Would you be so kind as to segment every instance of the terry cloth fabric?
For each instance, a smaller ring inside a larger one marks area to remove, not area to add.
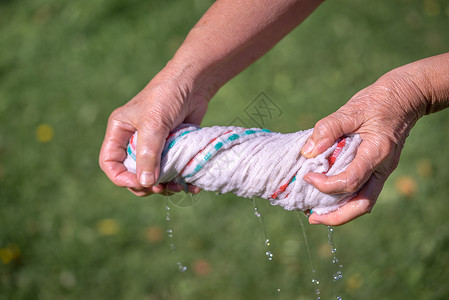
[[[312,159],[307,159],[301,155],[300,150],[308,138],[312,133],[312,129],[285,134],[270,131],[266,129],[216,126],[202,128],[198,126],[189,124],[182,124],[168,135],[162,154],[160,174],[158,182],[163,183],[173,181],[192,184],[204,190],[225,193],[233,193],[239,196],[248,198],[257,197],[269,200],[273,205],[279,205],[288,210],[299,210],[303,211],[310,209],[319,214],[324,214],[335,210],[354,196],[354,193],[350,193],[330,195],[322,193],[317,189],[303,180],[304,175],[310,172],[316,172],[325,174],[329,176],[337,174],[345,170],[354,157],[361,140],[360,136],[355,134],[342,137],[331,147],[323,153]],[[131,172],[136,173],[136,154],[137,132],[130,140],[127,150],[127,157],[124,162],[125,167]]]

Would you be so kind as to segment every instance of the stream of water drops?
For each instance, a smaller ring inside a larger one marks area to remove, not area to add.
[[[170,248],[172,255],[176,256],[176,249],[174,241],[174,237],[171,220],[172,220],[171,213],[171,209],[170,205],[169,205],[171,201],[168,195],[166,198],[166,207],[165,205],[166,213],[166,223],[167,227],[166,232],[170,245]],[[187,270],[187,266],[183,265],[178,259],[177,263],[177,267],[180,272],[184,272]]]
[[[253,205],[253,209],[254,214],[257,218],[261,228],[264,235],[265,250],[265,254],[268,260],[268,261],[272,261],[274,256],[271,250],[271,241],[267,233],[263,219],[263,217],[261,213],[260,212],[255,199],[251,198]],[[276,288],[275,290],[276,294],[280,294],[281,290],[280,288]]]
[[[321,300],[321,295],[320,297],[321,292],[319,286],[320,282],[318,278],[316,273],[317,273],[313,263],[309,245],[307,235],[304,224],[303,223],[301,213],[298,211],[296,211],[297,215],[300,225],[302,233],[302,234],[305,244],[308,257],[312,270],[312,283],[314,288],[314,292],[316,296],[316,300]]]
[[[332,258],[332,262],[335,267],[335,273],[333,273],[332,277],[334,282],[341,280],[343,276],[342,270],[343,266],[340,262],[337,256],[337,250],[334,239],[334,229],[332,226],[328,226],[328,242],[331,247]],[[342,300],[342,297],[338,295],[336,298],[338,300]]]
[[[266,252],[265,253],[266,256],[269,261],[273,260],[273,254],[270,249],[271,243],[271,242],[267,234],[263,220],[263,218],[257,206],[256,200],[253,198],[251,199],[254,207],[254,214],[258,219],[260,225],[264,235],[265,241]]]

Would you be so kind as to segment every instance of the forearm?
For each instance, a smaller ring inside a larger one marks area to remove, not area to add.
[[[423,115],[430,114],[449,107],[449,53],[443,54],[427,58],[405,65],[393,70],[380,78],[379,81],[385,85],[390,86],[394,93],[398,95],[403,107],[407,108],[415,114],[415,120],[423,116]]]
[[[224,84],[263,55],[307,17],[320,4],[322,0],[256,0],[252,1],[238,0],[218,0],[209,9],[189,33],[186,39],[169,63],[168,68],[186,75],[194,80],[196,84],[206,88],[213,94]]]

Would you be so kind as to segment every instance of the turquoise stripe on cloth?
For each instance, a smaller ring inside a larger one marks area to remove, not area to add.
[[[181,176],[184,178],[188,178],[193,176],[200,171],[207,162],[226,144],[228,144],[237,140],[245,136],[253,135],[254,134],[264,132],[271,132],[270,130],[264,129],[261,129],[257,130],[246,130],[242,133],[239,134],[235,133],[231,135],[223,141],[220,141],[215,144],[212,150],[205,154],[202,161],[200,161],[191,173],[186,175],[187,176]]]

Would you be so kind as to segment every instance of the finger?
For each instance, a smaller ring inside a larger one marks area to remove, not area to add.
[[[309,224],[323,224],[333,226],[342,225],[365,214],[370,213],[382,189],[386,179],[376,173],[368,180],[368,181],[363,188],[359,191],[358,195],[335,211],[327,214],[321,215],[314,213],[309,217]]]
[[[327,194],[348,193],[355,192],[369,179],[374,170],[382,161],[385,157],[384,149],[377,149],[374,151],[370,142],[366,141],[362,141],[357,151],[355,158],[343,172],[333,176],[328,176],[318,173],[309,173],[304,176],[304,180],[309,183],[314,185],[320,191]]]
[[[161,154],[165,143],[165,140],[170,130],[160,126],[155,127],[150,124],[144,124],[138,132],[137,146],[136,161],[138,178],[141,185],[145,187],[151,187],[157,182],[159,174]]]
[[[177,193],[178,192],[185,191],[187,187],[186,183],[185,185],[183,185],[178,183],[172,182],[168,182],[166,186],[169,191]]]
[[[153,194],[159,194],[164,193],[164,192],[166,189],[164,185],[163,184],[159,184],[154,186],[147,188],[149,187],[139,188],[141,189],[132,188],[128,188],[129,191],[136,195],[140,197],[144,197]]]
[[[137,196],[142,197],[144,197],[153,194],[151,188],[145,188],[137,190],[138,189],[131,188],[127,188],[130,192]]]
[[[166,186],[167,190],[171,192],[179,192],[183,191],[189,192],[193,194],[197,194],[201,191],[200,188],[197,187],[189,184],[185,185],[173,182],[169,182]]]
[[[189,192],[193,194],[198,194],[202,191],[201,190],[199,187],[195,186],[189,185]]]
[[[104,140],[100,151],[99,162],[101,168],[113,183],[121,187],[130,187],[140,189],[142,188],[134,173],[128,172],[123,163],[126,157],[126,147],[131,136],[135,130],[132,126],[123,122],[117,120],[111,117],[108,124]]]
[[[320,154],[333,145],[337,139],[347,133],[353,132],[359,127],[360,123],[357,117],[351,114],[344,113],[340,110],[320,120],[315,126],[312,134],[301,149],[301,154],[307,158],[312,158]]]

